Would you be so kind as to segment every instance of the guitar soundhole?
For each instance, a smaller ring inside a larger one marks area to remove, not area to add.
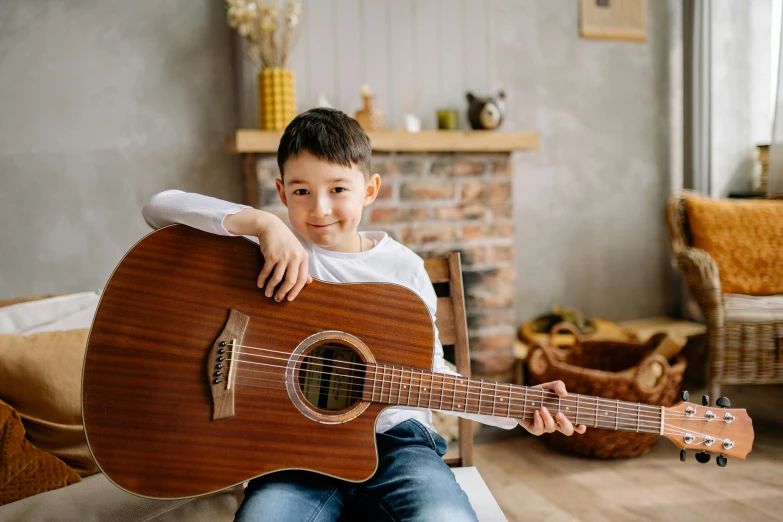
[[[364,369],[365,365],[359,354],[349,347],[341,344],[327,342],[319,345],[306,353],[302,358],[302,363],[298,371],[299,377],[298,381],[299,387],[306,401],[312,406],[321,410],[332,412],[342,411],[349,408],[361,399],[365,375]]]

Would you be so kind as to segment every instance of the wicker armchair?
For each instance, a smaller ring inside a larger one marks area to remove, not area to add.
[[[694,247],[694,239],[687,212],[686,199],[699,196],[693,192],[670,197],[667,207],[667,222],[671,238],[673,253],[690,294],[696,302],[707,325],[709,346],[707,376],[708,392],[712,398],[717,398],[722,384],[742,385],[747,384],[770,384],[783,383],[783,295],[760,295],[768,292],[758,292],[754,295],[729,294],[722,289],[720,268],[713,257],[704,250]],[[780,274],[771,274],[772,281],[783,281],[783,269]],[[774,241],[778,243],[783,258],[783,238],[777,235]],[[747,205],[747,202],[726,202],[722,204]],[[775,227],[783,231],[783,225],[776,222]],[[741,249],[735,253],[741,256]]]

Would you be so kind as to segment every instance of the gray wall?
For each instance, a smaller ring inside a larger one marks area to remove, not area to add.
[[[678,287],[671,267],[664,218],[665,199],[681,179],[682,107],[681,8],[678,0],[648,1],[648,41],[644,43],[586,40],[578,35],[578,2],[571,0],[410,0],[305,0],[306,24],[290,65],[297,73],[299,110],[310,108],[321,92],[338,108],[352,115],[359,105],[359,85],[369,82],[391,128],[400,128],[403,110],[402,85],[410,92],[425,88],[417,110],[426,128],[432,128],[434,109],[445,104],[465,109],[464,91],[488,92],[502,87],[507,92],[509,113],[503,129],[539,132],[540,150],[515,154],[515,207],[519,322],[548,311],[553,304],[576,306],[589,314],[618,320],[677,311]],[[247,60],[239,72],[244,125],[256,125],[255,70]]]
[[[509,88],[509,125],[516,129],[536,130],[540,135],[539,151],[515,154],[515,209],[518,280],[518,317],[520,321],[547,311],[554,304],[577,306],[588,315],[618,320],[676,312],[679,292],[669,259],[670,250],[664,220],[664,205],[680,162],[681,82],[681,9],[678,1],[648,1],[648,42],[636,43],[579,39],[576,1],[559,0],[544,2],[499,2],[494,4],[496,82]]]
[[[332,91],[331,102],[351,114],[358,106],[359,85],[368,81],[385,101],[392,125],[399,121],[402,104],[397,75],[413,88],[425,81],[430,87],[417,108],[427,124],[436,106],[461,103],[464,90],[507,89],[510,112],[504,130],[537,131],[541,148],[514,156],[519,320],[545,312],[555,303],[578,306],[590,315],[621,319],[668,312],[677,305],[677,289],[669,261],[662,211],[678,159],[671,146],[677,130],[678,78],[674,77],[679,49],[679,1],[649,1],[649,40],[645,43],[581,40],[578,35],[578,4],[572,0],[355,1],[311,0],[304,7],[328,22],[301,39],[293,64],[299,79],[300,110],[308,108],[317,93]],[[233,200],[241,198],[237,159],[222,154],[223,136],[235,128],[235,102],[239,103],[243,125],[254,120],[254,84],[246,63],[237,69],[241,89],[232,88],[231,36],[224,22],[222,1],[203,2],[71,2],[67,8],[56,2],[5,2],[0,9],[0,112],[5,116],[0,131],[0,206],[4,222],[1,296],[93,288],[102,285],[117,259],[146,230],[137,211],[150,194],[174,186]],[[331,68],[316,35],[328,39],[339,29],[343,35],[330,41],[334,52],[343,46],[359,48],[358,61],[348,62],[333,52]]]
[[[225,6],[218,0],[58,1],[3,0],[0,4],[0,243],[0,298],[38,293],[77,291],[101,288],[126,250],[148,230],[139,211],[150,195],[169,187],[197,191],[228,199],[242,198],[238,159],[224,153],[224,140],[237,126],[237,102],[232,32],[224,23]]]

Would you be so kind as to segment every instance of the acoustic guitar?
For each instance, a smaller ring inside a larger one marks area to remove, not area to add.
[[[305,469],[356,482],[370,478],[377,467],[374,423],[383,409],[393,405],[528,419],[542,405],[565,414],[574,423],[596,428],[661,434],[682,448],[711,451],[743,460],[752,448],[753,426],[744,409],[711,408],[683,402],[669,408],[573,394],[563,398],[542,389],[432,373],[433,323],[427,308],[417,294],[402,286],[384,283],[336,284],[315,280],[291,302],[269,300],[255,284],[264,260],[257,245],[244,238],[212,235],[181,225],[172,225],[147,235],[128,252],[112,274],[103,293],[90,332],[83,374],[83,419],[88,445],[96,462],[111,481],[128,492],[152,498],[171,499],[208,494],[281,469]]]

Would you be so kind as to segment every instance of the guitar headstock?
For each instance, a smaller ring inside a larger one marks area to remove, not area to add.
[[[719,398],[716,406],[709,406],[709,398],[705,395],[702,406],[683,401],[669,408],[664,408],[664,435],[680,448],[715,453],[743,461],[751,450],[754,437],[752,422],[745,409],[729,409],[729,401],[724,397]],[[710,459],[708,455],[697,456],[697,460],[704,462]],[[725,465],[725,459],[718,461],[719,465]],[[687,391],[683,395],[687,401]]]

